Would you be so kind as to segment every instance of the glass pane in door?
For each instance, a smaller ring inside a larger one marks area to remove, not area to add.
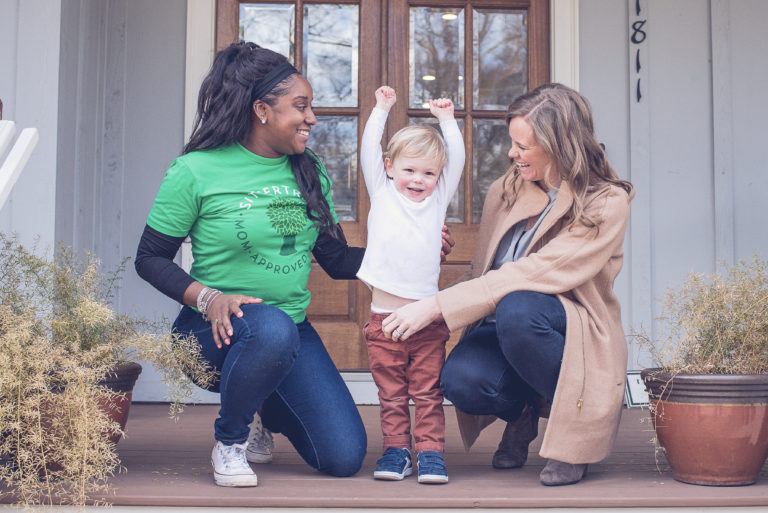
[[[479,222],[485,197],[491,183],[506,173],[510,166],[508,154],[510,143],[509,133],[506,123],[503,119],[476,119],[473,123],[473,153],[472,157],[473,173],[473,189],[472,208],[473,222]]]
[[[303,57],[305,73],[314,90],[314,105],[322,107],[356,107],[358,102],[358,36],[358,5],[310,4],[305,7],[303,34]]]
[[[475,9],[473,13],[473,108],[484,110],[504,110],[513,98],[527,91],[527,16],[524,10],[516,11],[493,9]]]
[[[240,39],[252,42],[286,56],[293,63],[293,58],[295,42],[294,34],[295,28],[295,7],[291,4],[241,3],[239,14],[239,33]]]
[[[323,162],[333,183],[332,194],[335,210],[340,221],[352,221],[358,218],[357,205],[357,118],[352,116],[318,116],[317,123],[311,130],[308,146]]]
[[[409,74],[409,89],[410,93],[409,106],[413,108],[423,108],[426,101],[431,98],[444,97],[451,98],[458,109],[464,107],[464,13],[463,9],[449,8],[414,7],[410,8]]]

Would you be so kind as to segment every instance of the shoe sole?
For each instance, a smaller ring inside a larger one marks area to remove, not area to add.
[[[498,453],[495,453],[492,460],[492,464],[493,468],[500,469],[502,470],[519,468],[523,467],[526,461],[527,461],[527,457],[521,461],[517,459],[513,461],[505,455],[497,456]]]
[[[406,477],[412,475],[412,468],[408,468],[402,473],[393,472],[389,471],[375,471],[373,475],[374,475],[374,479],[382,480],[397,481],[402,480]]]
[[[262,464],[271,462],[274,456],[271,454],[252,453],[246,452],[246,458],[248,462],[254,463],[258,463]]]
[[[588,466],[584,471],[580,478],[568,481],[549,481],[540,478],[541,485],[553,487],[560,486],[564,486],[578,483],[582,481],[587,476],[588,470]]]
[[[430,474],[426,475],[418,475],[418,482],[422,484],[443,484],[448,483],[449,479],[447,475],[435,475]]]
[[[228,475],[217,473],[214,468],[214,480],[216,485],[224,487],[255,487],[258,483],[257,474]]]
[[[232,476],[228,476],[214,473],[215,484],[219,486],[228,487],[255,487],[258,483],[256,475],[250,476],[246,475]]]

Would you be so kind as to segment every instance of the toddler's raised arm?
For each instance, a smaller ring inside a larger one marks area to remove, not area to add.
[[[430,113],[441,122],[449,120],[454,118],[454,105],[451,99],[446,98],[429,99]]]
[[[448,200],[452,197],[460,182],[465,161],[465,154],[463,138],[454,116],[454,105],[451,99],[447,98],[429,99],[430,111],[439,121],[448,152],[448,162],[443,172],[441,179],[436,186],[442,190],[441,196]]]
[[[375,191],[385,186],[387,178],[384,167],[381,141],[389,111],[396,101],[396,94],[393,88],[386,86],[382,86],[375,91],[376,105],[372,111],[365,126],[360,148],[360,160],[364,178],[369,195],[373,196]]]
[[[382,86],[375,91],[376,107],[389,112],[391,108],[396,102],[396,93],[394,89],[388,86]]]

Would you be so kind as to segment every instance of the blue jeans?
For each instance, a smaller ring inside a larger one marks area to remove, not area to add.
[[[521,290],[505,296],[496,307],[496,323],[485,323],[467,333],[448,356],[441,374],[441,385],[444,394],[459,410],[472,414],[492,414],[506,421],[514,421],[519,417],[524,407],[537,395],[552,403],[564,350],[566,317],[563,306],[555,296]]]
[[[243,318],[231,317],[234,335],[230,337],[231,344],[220,349],[215,346],[211,332],[211,324],[203,320],[200,314],[188,306],[183,307],[172,328],[175,332],[196,335],[204,358],[222,374],[209,390],[221,393],[221,406],[214,427],[215,439],[227,444],[245,442],[249,434],[249,424],[260,407],[263,425],[271,431],[284,434],[307,463],[317,470],[339,477],[355,474],[361,467],[366,450],[367,440],[363,424],[351,395],[317,333],[307,320],[297,324],[281,310],[265,304],[241,305]]]

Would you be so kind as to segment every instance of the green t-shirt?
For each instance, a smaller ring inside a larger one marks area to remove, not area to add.
[[[167,235],[177,237],[190,236],[194,261],[189,273],[195,280],[228,294],[241,294],[254,296],[282,310],[296,322],[303,321],[310,298],[307,283],[311,265],[310,253],[318,236],[318,231],[306,214],[306,204],[301,195],[287,156],[274,159],[259,157],[238,144],[225,147],[188,153],[175,159],[166,173],[147,220],[149,227]],[[320,163],[321,180],[326,198],[333,212],[329,177]]]

